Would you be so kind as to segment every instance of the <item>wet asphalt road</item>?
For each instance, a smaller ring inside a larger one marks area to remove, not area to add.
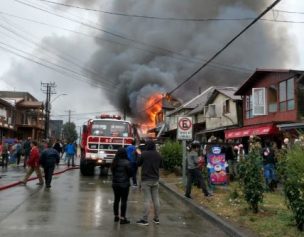
[[[214,236],[221,237],[227,235],[209,222],[194,213],[180,201],[175,199],[173,195],[166,193],[162,188],[160,193],[161,205],[160,225],[156,225],[150,221],[150,226],[139,226],[134,223],[140,218],[142,213],[142,193],[136,189],[131,189],[128,204],[127,216],[131,221],[131,225],[122,225],[114,223],[112,211],[113,197],[111,186],[111,182],[106,178],[101,179],[97,176],[93,177],[83,177],[79,174],[79,170],[73,170],[54,177],[52,188],[48,190],[35,185],[36,181],[29,182],[26,187],[20,186],[5,190],[0,192],[0,237],[41,237],[54,237],[62,236],[67,237],[71,236],[75,237],[91,236],[120,236],[129,237],[172,236],[176,237],[183,236]]]

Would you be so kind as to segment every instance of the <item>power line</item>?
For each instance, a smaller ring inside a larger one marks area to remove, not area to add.
[[[122,36],[118,38],[121,38],[126,39],[131,42],[134,41],[136,43],[153,48],[159,51],[166,51],[165,55],[176,60],[180,60],[185,61],[192,63],[197,63],[202,61],[206,61],[205,59],[201,58],[194,59],[190,59],[181,53],[175,52],[169,49],[161,48],[150,45],[139,41],[135,41],[131,39],[126,38]],[[227,65],[219,63],[214,62],[209,65],[211,67],[219,68],[232,71],[240,71],[248,73],[252,73],[250,69],[232,65]],[[4,14],[24,20],[29,21],[40,24],[46,25],[68,31],[76,34],[80,34],[88,37],[92,37],[90,35],[76,31],[71,30],[60,27],[58,27],[48,24],[30,20],[30,19],[12,15],[13,14],[9,14],[2,12],[0,12],[0,14]],[[39,8],[21,1],[15,0],[16,1],[20,3],[48,13],[51,14],[55,15],[68,20],[77,22],[79,24],[86,24],[84,25],[91,28],[90,25],[77,21],[73,19],[67,18],[64,16],[59,15],[51,12],[47,10]],[[93,36],[97,39],[100,39],[107,42],[112,43],[118,44],[126,46],[130,46],[130,45],[115,41],[102,38],[103,37]],[[132,45],[131,46],[132,48],[143,51],[150,52],[150,53],[163,55],[163,52],[159,53],[155,51],[150,50],[136,47]],[[99,30],[103,31],[103,30],[97,27],[92,26],[94,30]],[[108,32],[103,32],[106,33]],[[180,57],[175,57],[178,56]]]
[[[5,26],[1,24],[0,23],[0,28],[2,28],[11,33],[17,36],[23,40],[45,51],[54,58],[54,56],[55,56],[60,59],[77,67],[81,70],[83,69],[85,71],[91,73],[91,76],[94,76],[95,79],[101,79],[97,72],[88,68],[84,67],[74,60],[62,55],[55,52],[52,52],[51,48],[47,48],[31,39],[27,38],[26,38],[21,34],[16,31]],[[72,72],[84,77],[88,78],[90,80],[92,79],[90,78],[89,78],[84,74],[81,72],[77,72],[71,69],[65,67],[64,66],[65,70],[72,71]],[[106,80],[101,80],[102,84],[107,84],[107,86],[114,87],[114,85],[113,83]],[[63,66],[60,66],[56,65],[56,66],[61,67]],[[10,24],[8,21],[7,24]]]
[[[81,80],[81,78],[75,77],[72,76],[65,71],[59,70],[58,68],[54,67],[51,66],[35,60],[29,57],[27,57],[12,50],[2,46],[0,46],[0,48],[10,53],[27,60],[39,65],[47,68],[58,73],[68,77],[69,78],[73,78],[73,79],[81,81],[91,85],[91,86],[96,87],[102,88],[105,89],[105,88],[106,87],[97,84],[93,84],[89,81],[85,80]],[[0,42],[0,43],[0,44],[4,45],[8,45],[2,42]],[[106,90],[106,92],[110,92],[108,91]],[[21,50],[16,49],[19,51]],[[109,90],[109,88],[106,88],[107,89]],[[12,47],[10,46],[8,46],[8,47]],[[111,89],[113,89],[112,87]]]
[[[237,39],[250,28],[260,19],[274,7],[282,0],[276,0],[268,7],[257,17],[247,26],[239,33],[234,37],[227,43],[208,60],[200,67],[182,82],[173,89],[168,93],[170,95],[176,91],[186,83],[189,81],[196,75],[204,68],[216,58],[232,44]]]
[[[61,3],[47,0],[35,0],[38,1],[53,4],[71,8],[79,9],[94,12],[102,13],[112,15],[127,17],[137,18],[141,18],[153,20],[170,21],[179,21],[194,22],[198,22],[219,21],[246,21],[255,19],[254,17],[238,18],[185,18],[165,17],[149,16],[133,14],[129,14],[116,12],[107,11],[95,9],[77,6],[75,5]]]
[[[92,29],[97,30],[102,32],[124,40],[126,40],[130,42],[135,43],[151,48],[153,48],[159,51],[163,52],[163,51],[167,53],[168,54],[174,54],[179,56],[183,58],[186,58],[185,55],[182,54],[177,52],[172,51],[172,50],[159,47],[148,44],[144,42],[138,41],[140,40],[131,39],[123,35],[116,33],[111,32],[107,30],[101,29],[103,28],[96,27],[86,23],[61,15],[47,10],[30,4],[19,0],[15,0],[15,1],[27,6],[40,10],[59,17],[85,26]],[[187,62],[188,61],[192,61],[194,60],[189,60],[187,56]]]
[[[303,15],[304,13],[304,12],[296,11],[290,11],[278,9],[273,10],[277,12],[281,13],[279,12],[283,13],[294,14],[298,14]]]
[[[224,51],[237,39],[245,32],[250,28],[260,19],[274,7],[282,0],[276,0],[268,7],[255,19],[239,33],[235,36],[218,51],[206,62],[194,72],[178,85],[173,89],[169,92],[168,91],[167,95],[171,95],[186,83],[189,81],[203,69],[216,58]],[[145,111],[151,108],[156,104],[162,101],[162,99],[157,100],[157,101],[147,108],[141,111]]]

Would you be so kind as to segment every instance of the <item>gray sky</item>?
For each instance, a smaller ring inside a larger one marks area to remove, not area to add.
[[[103,37],[111,41],[123,42],[123,41],[87,27],[21,4],[13,0],[0,0],[0,46],[7,48],[13,46],[19,50],[9,48],[15,52],[36,61],[47,60],[42,62],[50,67],[65,71],[64,75],[10,53],[0,47],[0,90],[28,91],[39,100],[44,100],[45,96],[41,91],[40,82],[55,82],[57,85],[55,99],[52,105],[52,119],[67,119],[67,110],[73,110],[72,120],[78,125],[82,124],[87,119],[97,114],[98,111],[115,113],[119,109],[121,101],[127,102],[132,106],[140,106],[139,98],[149,95],[150,91],[160,90],[167,91],[196,69],[198,65],[186,67],[184,63],[176,61],[162,55],[153,58],[137,52],[142,46],[133,44],[132,50],[124,46],[114,47],[111,43],[99,40],[93,37]],[[198,58],[202,55],[207,58],[243,27],[239,25],[228,25],[217,28],[225,31],[225,37],[215,45],[212,37],[208,40],[205,35],[201,37],[196,22],[186,26],[181,23],[164,23],[160,26],[155,23],[141,23],[145,20],[120,18],[76,9],[67,9],[33,0],[27,0],[26,2],[50,11],[93,25],[99,24],[99,28],[110,28],[114,31],[163,48],[169,48]],[[264,50],[270,56],[280,50],[280,45],[291,48],[290,53],[288,49],[280,56],[289,58],[280,64],[280,58],[274,63],[259,65],[257,57],[266,57],[258,51],[252,55],[253,59],[243,50],[239,52],[235,49],[239,47],[249,48],[244,39],[237,40],[233,45],[219,61],[223,64],[238,66],[251,70],[256,67],[271,66],[304,69],[304,32],[303,23],[290,23],[264,22],[259,24],[266,24],[273,32],[276,47],[270,48],[266,45]],[[172,16],[175,12],[177,17],[183,14],[178,11],[170,10],[163,1],[155,1],[155,6],[149,0],[129,0],[131,4],[122,4],[117,0],[108,1],[98,0],[90,2],[89,7],[109,11],[115,11],[145,15]],[[215,12],[221,16],[241,16],[253,14],[254,7],[245,7],[241,5],[223,8]],[[304,2],[297,0],[284,0],[275,8],[282,10],[304,12]],[[271,12],[266,17],[270,19],[280,19],[304,22],[304,15]],[[263,48],[263,40],[258,40],[259,31],[254,29],[245,35],[248,39],[257,38],[249,42],[252,49]],[[13,15],[80,32],[87,35],[75,34],[64,30],[19,19]],[[217,37],[216,24],[210,24],[201,29],[209,35]],[[193,16],[186,16],[204,18],[207,11],[197,9]],[[66,1],[67,3],[82,6],[83,1]],[[188,5],[193,1],[193,5],[198,4],[196,0],[188,0],[184,7],[191,9]],[[229,54],[238,58],[235,65],[229,59]],[[114,94],[120,90],[128,93],[127,97]],[[274,1],[261,0],[261,8]],[[166,35],[167,31],[177,40],[176,44]],[[243,73],[238,81],[243,80],[247,77]],[[145,79],[150,86],[141,85]],[[209,5],[221,1],[207,1]],[[179,32],[184,41],[178,41]],[[111,92],[113,85],[119,89]],[[56,97],[64,92],[68,95]],[[208,44],[213,46],[205,50]],[[88,76],[79,78],[79,74]],[[69,68],[69,72],[62,68]],[[32,54],[26,54],[20,50]],[[147,12],[142,11],[149,8]],[[171,68],[169,70],[161,67]],[[204,76],[209,76],[208,72]]]

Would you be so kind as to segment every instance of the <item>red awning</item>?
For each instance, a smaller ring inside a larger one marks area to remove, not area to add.
[[[271,124],[269,125],[251,126],[241,128],[226,130],[225,133],[225,139],[230,139],[244,137],[248,137],[252,135],[264,135],[273,134],[278,132],[278,128],[275,125]]]

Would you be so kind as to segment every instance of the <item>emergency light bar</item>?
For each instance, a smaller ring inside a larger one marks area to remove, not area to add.
[[[121,116],[117,115],[111,115],[105,114],[101,114],[100,117],[102,119],[114,119],[121,120]]]

